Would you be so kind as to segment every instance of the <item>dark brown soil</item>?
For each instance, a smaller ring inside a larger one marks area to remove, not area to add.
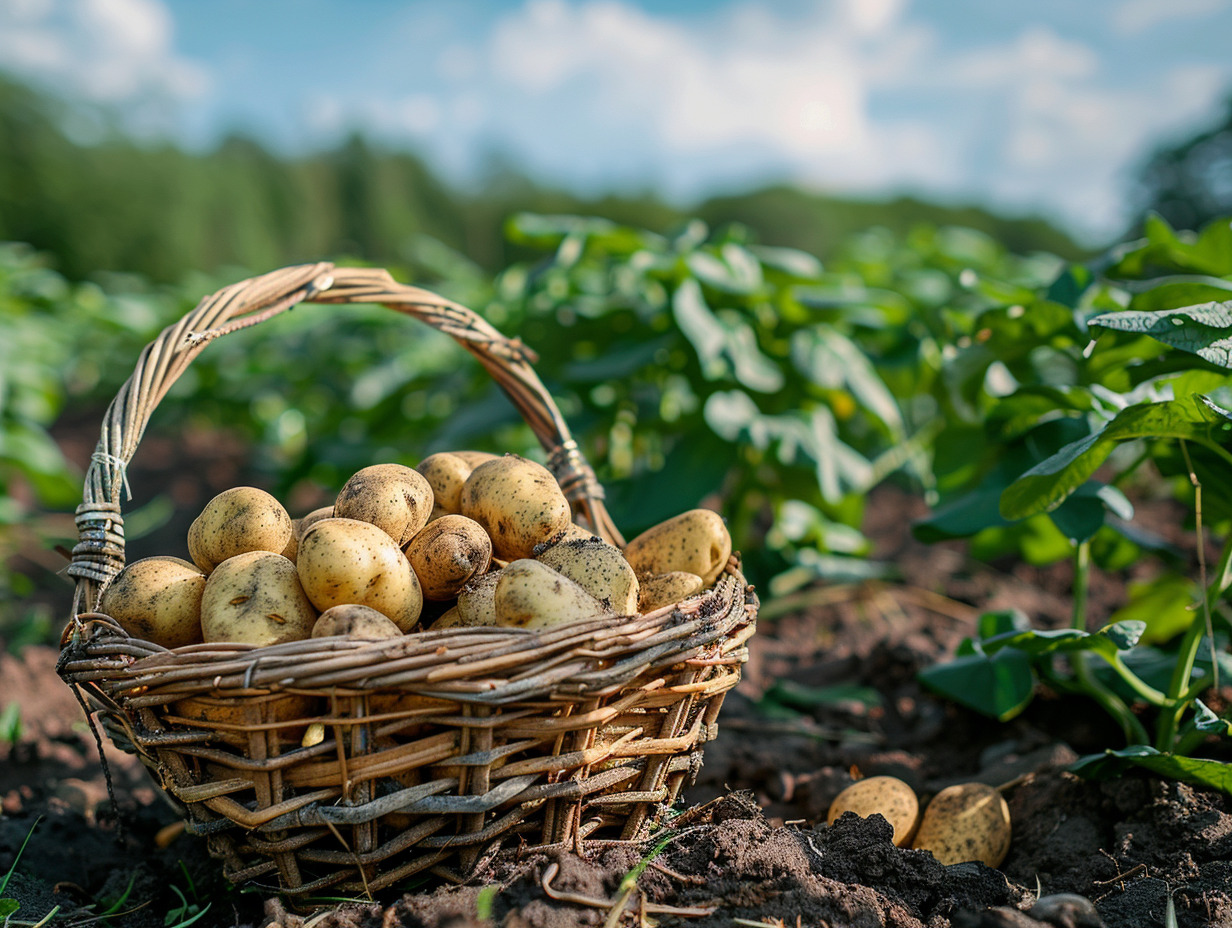
[[[588,845],[583,855],[526,851],[492,859],[464,887],[423,882],[368,905],[351,904],[316,914],[289,912],[275,899],[226,887],[200,841],[174,833],[175,813],[157,798],[138,763],[107,746],[121,817],[114,817],[92,739],[73,696],[54,674],[54,651],[36,647],[0,658],[0,703],[20,702],[24,729],[17,744],[0,746],[0,880],[28,835],[30,840],[3,897],[21,903],[12,924],[36,922],[58,905],[58,924],[165,928],[202,912],[200,927],[252,925],[444,928],[451,925],[879,926],[1163,926],[1170,896],[1179,926],[1232,925],[1232,796],[1139,775],[1105,783],[1080,780],[1064,769],[1078,754],[1118,742],[1113,724],[1075,699],[1040,698],[1014,723],[996,725],[921,691],[915,673],[954,647],[983,608],[1015,605],[1046,624],[1067,621],[1069,582],[1065,569],[994,568],[970,562],[959,545],[917,547],[900,532],[914,504],[887,490],[871,509],[882,520],[879,553],[903,567],[903,584],[814,589],[766,610],[742,687],[730,696],[701,774],[657,853],[635,879],[627,879],[657,846],[654,836],[644,847]],[[977,780],[1003,786],[1015,828],[1009,856],[997,871],[975,863],[943,867],[927,852],[894,848],[884,819],[846,817],[826,827],[830,800],[857,775],[898,775],[925,797],[954,782]],[[768,714],[762,698],[770,687],[786,683],[817,687],[844,684],[875,688],[879,705],[848,699]],[[1095,584],[1091,612],[1097,621],[1117,607],[1126,577]],[[1034,908],[1037,898],[1061,893],[1085,897]]]

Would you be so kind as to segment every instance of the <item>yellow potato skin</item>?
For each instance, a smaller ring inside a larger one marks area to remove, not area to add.
[[[927,805],[912,845],[914,849],[930,851],[944,865],[976,860],[995,868],[1003,862],[1008,852],[1011,838],[1011,824],[1008,804],[995,788],[979,783],[968,783],[949,787],[938,793]]]
[[[401,630],[387,617],[368,606],[356,604],[345,604],[332,607],[323,612],[316,621],[311,632],[311,637],[316,638],[336,636],[344,636],[363,639],[382,639],[402,636]]]
[[[422,586],[424,598],[433,601],[444,601],[456,598],[461,588],[474,578],[486,572],[490,564],[492,552],[491,540],[479,524],[461,515],[447,514],[429,523],[403,549]]]
[[[560,542],[541,552],[535,559],[572,580],[618,615],[634,615],[638,612],[639,580],[619,549],[599,539],[595,538]]]
[[[674,571],[666,573],[647,576],[640,579],[639,606],[642,613],[648,613],[665,606],[676,604],[704,589],[704,581],[699,575],[683,571]]]
[[[611,611],[576,583],[558,572],[535,560],[523,559],[514,561],[501,571],[502,575],[494,590],[494,604],[497,625],[528,629],[540,629],[610,615]]]
[[[356,604],[369,606],[389,618],[403,632],[408,632],[414,627],[422,609],[423,599],[419,581],[404,554],[387,533],[370,522],[335,517],[318,521],[306,531],[300,541],[297,567],[300,580],[308,597],[316,608],[323,611],[337,605]]]
[[[132,636],[172,649],[203,641],[200,621],[202,596],[206,585],[206,574],[196,566],[178,558],[161,556],[138,560],[127,565],[104,590],[100,600],[99,610],[115,619]]]
[[[333,517],[333,505],[317,508],[301,518],[292,520],[292,536],[286,547],[281,553],[294,563],[297,561],[298,547],[299,540],[307,529],[313,524],[321,519]]]
[[[535,547],[568,528],[572,518],[569,504],[552,474],[543,466],[516,455],[511,454],[485,462],[475,468],[463,487],[460,499],[461,514],[478,522],[492,539],[494,554],[505,561],[532,557]]]
[[[404,545],[428,523],[435,500],[432,489],[422,474],[412,468],[397,464],[379,464],[364,468],[354,474],[341,489],[335,502],[333,516],[367,522],[381,528],[400,546]]]
[[[223,641],[243,642],[263,646],[309,638],[318,614],[301,587],[295,565],[281,555],[266,551],[252,551],[237,555],[222,562],[207,579],[202,599],[201,621],[204,640],[208,642]]]
[[[290,517],[283,506],[266,491],[253,487],[236,487],[223,491],[207,503],[196,521],[196,529],[190,528],[190,554],[196,546],[195,562],[198,554],[204,561],[216,565],[239,554],[261,550],[276,553],[284,552],[291,537],[292,525]]]
[[[434,498],[433,519],[446,514],[455,514],[460,512],[460,497],[463,485],[475,467],[457,455],[447,452],[441,452],[425,457],[415,469],[423,475],[433,490]]]
[[[201,531],[202,527],[199,515],[191,524],[187,536],[187,543],[190,557],[194,564],[207,575],[216,567],[216,563],[205,556]]]
[[[715,512],[703,509],[694,509],[676,516],[648,529],[628,543],[624,550],[625,556],[639,577],[678,571],[693,573],[702,577],[706,587],[712,585],[725,567],[732,553],[732,541],[722,518]]]
[[[917,797],[908,784],[896,778],[887,776],[875,776],[859,780],[846,788],[833,800],[828,812],[827,823],[832,824],[844,813],[850,811],[865,819],[875,813],[881,814],[893,827],[893,843],[899,847],[908,846],[916,832],[919,819],[919,805]]]

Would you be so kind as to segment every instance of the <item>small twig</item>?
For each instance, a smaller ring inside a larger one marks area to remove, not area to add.
[[[678,872],[657,861],[652,861],[647,865],[663,873],[671,878],[693,885],[706,885],[709,881],[706,877],[684,874]]]

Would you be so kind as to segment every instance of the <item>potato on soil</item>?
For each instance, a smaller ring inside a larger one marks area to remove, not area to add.
[[[909,785],[897,778],[886,776],[875,776],[859,780],[846,788],[835,798],[829,809],[826,823],[833,824],[844,812],[852,812],[864,819],[875,813],[881,814],[893,827],[893,843],[899,847],[908,846],[915,833],[919,818],[919,806],[917,797]]]
[[[571,524],[571,512],[569,504],[552,474],[543,466],[516,455],[510,454],[479,464],[463,486],[460,500],[461,514],[478,522],[491,537],[495,556],[509,560],[531,557],[536,546],[563,531]]]
[[[459,591],[457,606],[459,617],[459,624],[471,626],[496,625],[495,606],[495,589],[503,573],[503,568],[476,577]]]
[[[381,528],[401,547],[427,524],[434,504],[432,488],[422,474],[412,468],[397,464],[379,464],[364,468],[354,474],[341,489],[335,502],[333,516],[367,522]]]
[[[221,562],[206,582],[201,605],[201,621],[204,638],[207,642],[242,642],[262,646],[309,638],[318,614],[300,585],[295,565],[281,555],[266,551],[253,551],[240,554]]]
[[[369,606],[392,620],[402,632],[409,632],[414,626],[422,609],[423,600],[420,584],[407,558],[386,532],[369,522],[337,517],[319,521],[312,525],[300,540],[297,569],[305,592],[315,606],[323,611],[337,605],[356,604]]]
[[[492,547],[490,538],[478,523],[461,515],[447,514],[431,522],[406,544],[404,551],[422,586],[424,597],[429,600],[444,601],[456,598],[461,588],[474,578],[486,572],[491,561]]]
[[[536,560],[557,571],[575,582],[618,615],[633,615],[638,613],[639,580],[619,549],[597,538],[561,542],[545,550],[537,556]]]
[[[345,604],[331,607],[322,613],[312,628],[311,637],[316,638],[344,635],[349,637],[365,639],[381,639],[401,636],[402,632],[388,617],[367,606],[356,604]]]
[[[648,613],[668,605],[676,604],[704,589],[704,580],[696,574],[683,571],[673,571],[667,573],[648,576],[641,578],[640,585],[639,606],[642,613]]]
[[[434,502],[431,519],[435,519],[447,514],[455,514],[460,512],[460,498],[462,487],[475,466],[453,453],[442,452],[425,457],[415,469],[423,475],[433,490]]]
[[[255,487],[236,487],[223,491],[207,503],[190,531],[190,550],[196,562],[198,555],[207,562],[217,565],[234,556],[253,551],[280,553],[285,550],[291,537],[292,525],[290,517],[283,506],[269,493]]]
[[[1008,805],[997,789],[980,783],[967,783],[946,788],[933,797],[925,809],[912,848],[920,850],[928,850],[944,865],[976,860],[995,868],[1001,864],[1008,852],[1011,836],[1011,825]]]
[[[170,648],[201,642],[201,603],[207,575],[196,566],[179,558],[159,556],[142,559],[128,564],[103,591],[98,609],[116,620],[130,635]]]
[[[501,571],[501,577],[495,588],[494,603],[497,624],[501,626],[530,629],[540,629],[599,617],[612,615],[611,611],[572,580],[538,561],[523,559],[513,562]]]
[[[639,577],[678,571],[693,573],[702,577],[706,588],[713,584],[728,562],[732,551],[731,538],[721,517],[713,511],[702,509],[688,511],[650,528],[629,542],[624,549],[625,556]]]

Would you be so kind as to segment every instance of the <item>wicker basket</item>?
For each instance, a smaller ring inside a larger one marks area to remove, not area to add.
[[[137,755],[185,813],[188,831],[204,836],[232,882],[256,881],[288,893],[370,894],[426,869],[458,876],[500,848],[638,839],[661,817],[700,766],[702,743],[714,737],[723,695],[738,682],[758,603],[734,557],[712,590],[644,616],[583,622],[542,632],[489,628],[430,631],[382,641],[315,639],[259,648],[238,644],[200,644],[171,650],[128,636],[115,621],[95,610],[100,592],[126,563],[120,503],[126,470],[154,408],[195,355],[214,337],[263,321],[299,303],[377,302],[405,312],[454,337],[486,367],[535,431],[579,521],[614,543],[623,544],[603,505],[600,487],[530,363],[535,358],[519,341],[506,338],[469,310],[421,289],[396,283],[385,271],[316,265],[288,268],[228,287],[205,300],[143,350],[134,373],[108,409],[76,516],[80,539],[68,569],[76,584],[72,618],[65,631],[58,672],[95,711],[115,743]],[[324,741],[304,737],[312,723],[323,723]]]

